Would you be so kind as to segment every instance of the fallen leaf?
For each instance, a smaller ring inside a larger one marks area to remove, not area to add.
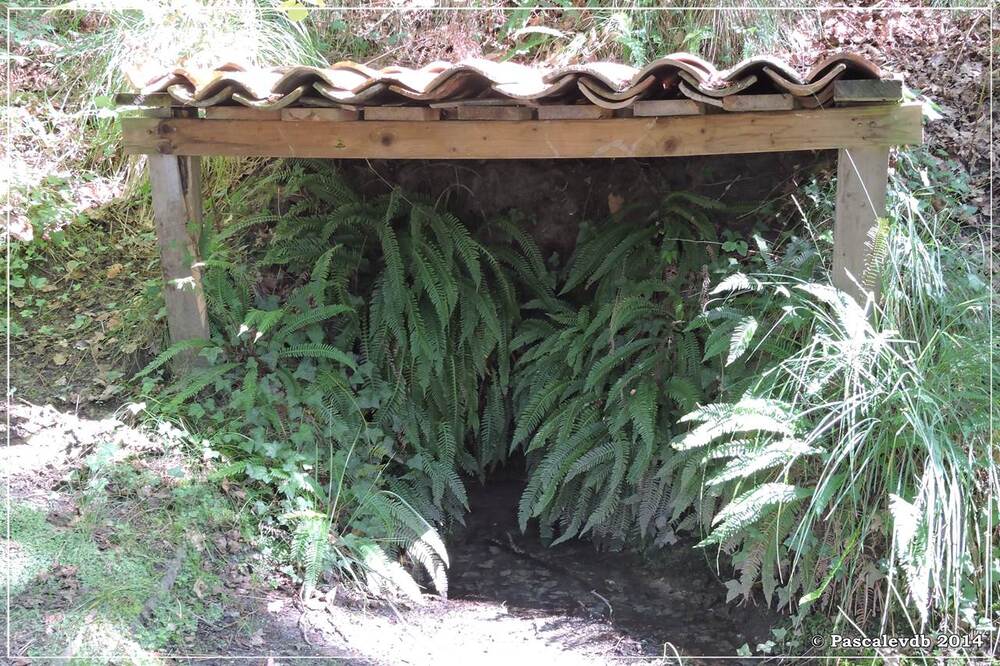
[[[61,366],[66,364],[68,360],[68,355],[61,353],[57,353],[52,356],[52,363],[57,366]]]
[[[121,263],[116,263],[109,267],[106,274],[108,279],[112,279],[118,276],[122,271],[123,267]]]

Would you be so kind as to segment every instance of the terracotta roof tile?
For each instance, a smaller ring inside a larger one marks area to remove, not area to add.
[[[721,72],[714,65],[691,53],[675,53],[653,60],[641,68],[612,62],[596,62],[549,68],[471,58],[453,63],[438,61],[417,69],[397,66],[375,69],[345,60],[324,68],[301,66],[254,69],[227,62],[212,70],[194,70],[177,67],[132,81],[143,94],[166,92],[181,104],[202,107],[236,103],[257,108],[282,108],[287,106],[437,104],[474,99],[510,100],[514,104],[590,103],[607,108],[627,108],[640,99],[693,99],[721,106],[719,98],[744,94],[789,94],[799,99],[802,106],[813,108],[830,103],[834,81],[841,79],[877,79],[883,75],[873,63],[854,53],[837,54],[818,62],[803,75],[781,60],[765,56],[749,58]]]

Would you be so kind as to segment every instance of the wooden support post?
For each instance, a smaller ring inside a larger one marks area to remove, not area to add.
[[[171,342],[209,337],[206,302],[202,286],[197,247],[188,230],[189,221],[199,227],[202,221],[202,207],[200,189],[200,158],[163,155],[152,155],[148,157],[152,194],[153,210],[164,281],[164,292]],[[178,366],[189,366],[195,363],[196,353],[186,353],[178,356]]]
[[[859,148],[839,149],[838,157],[837,189],[834,234],[833,285],[851,295],[864,306],[867,293],[871,292],[873,298],[878,299],[878,283],[873,281],[870,285],[865,285],[866,271],[870,257],[870,234],[877,226],[877,220],[885,215],[889,149],[886,145]]]

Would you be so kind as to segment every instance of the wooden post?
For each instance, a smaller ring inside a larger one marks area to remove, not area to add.
[[[873,299],[878,298],[878,285],[865,286],[865,271],[870,258],[870,231],[877,227],[877,220],[885,214],[889,148],[885,146],[842,149],[838,151],[837,189],[834,234],[833,279],[834,286],[852,295],[861,305],[865,304],[866,294],[870,292]]]
[[[209,337],[206,302],[202,286],[197,247],[188,231],[189,222],[200,226],[202,219],[202,207],[200,189],[200,158],[163,155],[151,155],[148,159],[152,194],[153,210],[164,281],[164,294],[171,342]],[[197,357],[193,352],[178,356],[180,366],[190,366]]]

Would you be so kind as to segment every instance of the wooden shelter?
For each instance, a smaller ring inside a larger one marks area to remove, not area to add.
[[[809,109],[788,94],[730,94],[715,101],[687,88],[688,99],[631,100],[626,111],[608,109],[619,103],[519,104],[497,98],[359,107],[347,104],[258,109],[262,104],[197,106],[179,100],[175,94],[118,95],[117,102],[141,108],[140,115],[121,119],[126,153],[148,155],[156,228],[161,255],[170,336],[175,341],[208,336],[208,321],[195,246],[188,234],[189,224],[201,224],[200,155],[323,158],[432,159],[487,159],[638,158],[838,149],[838,157],[833,280],[838,287],[860,299],[865,296],[859,285],[867,262],[869,232],[884,214],[890,146],[922,143],[921,105],[902,103],[899,81],[830,79],[828,100]],[[806,84],[788,83],[806,90]]]

